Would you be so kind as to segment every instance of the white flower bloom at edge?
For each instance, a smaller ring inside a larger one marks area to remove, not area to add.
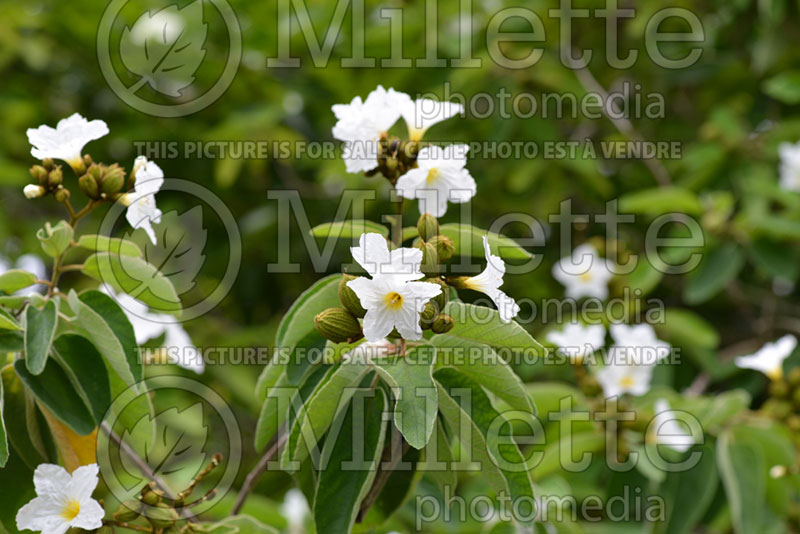
[[[73,167],[82,166],[82,150],[88,142],[101,138],[109,133],[106,123],[101,120],[89,121],[77,113],[59,121],[55,129],[46,125],[26,130],[29,142],[32,146],[31,152],[32,156],[40,160],[48,158],[64,160]]]
[[[98,483],[98,466],[94,464],[79,467],[70,475],[63,467],[52,464],[41,464],[36,467],[33,480],[37,496],[19,510],[16,516],[16,525],[19,530],[27,529],[42,532],[42,534],[63,534],[72,527],[90,530],[101,527],[104,510],[91,496]]]
[[[476,184],[466,167],[466,156],[469,146],[463,145],[450,145],[444,148],[434,145],[423,148],[419,153],[417,159],[418,167],[410,170],[398,179],[396,186],[398,194],[409,199],[419,199],[419,210],[421,214],[428,213],[436,217],[441,217],[446,213],[448,201],[456,203],[468,202],[476,193]]]
[[[694,444],[694,440],[691,434],[687,433],[670,407],[667,401],[663,399],[658,399],[655,404],[655,417],[653,423],[653,433],[651,438],[656,445],[664,445],[680,452],[685,452]]]
[[[160,189],[164,181],[164,173],[156,163],[149,161],[143,156],[138,156],[135,161],[133,169],[135,176],[134,191],[124,194],[122,202],[127,205],[126,218],[129,224],[135,229],[141,228],[146,232],[152,243],[156,245],[156,234],[151,225],[161,223],[162,212],[156,207],[155,195]]]
[[[588,325],[578,322],[573,322],[568,324],[560,331],[552,331],[547,334],[546,339],[558,347],[558,352],[568,356],[574,361],[579,361],[585,357],[593,353],[604,345],[605,329],[602,324]]]
[[[46,190],[42,185],[28,184],[23,188],[23,192],[24,196],[28,199],[33,199],[38,198],[42,196],[46,193]]]
[[[608,268],[604,259],[600,258],[598,252],[592,245],[587,243],[575,248],[570,256],[564,257],[554,265],[552,273],[554,278],[566,287],[566,296],[575,300],[585,296],[597,298],[603,300],[608,297],[608,280],[612,277],[612,273]]]
[[[377,167],[378,143],[379,137],[392,127],[399,118],[405,102],[410,102],[410,97],[404,93],[394,91],[391,87],[388,91],[380,85],[363,100],[358,96],[353,98],[349,104],[338,104],[331,106],[337,120],[332,130],[333,137],[346,142],[344,158],[347,172],[356,173],[369,171]]]
[[[657,338],[655,331],[650,324],[643,323],[636,325],[612,324],[609,329],[615,344],[609,351],[609,356],[616,359],[630,363],[644,365],[653,365],[670,355],[672,345]]]
[[[300,534],[305,532],[305,522],[310,513],[307,500],[302,492],[296,488],[292,488],[285,494],[281,509],[282,515],[287,519],[287,532],[290,534]]]
[[[377,342],[389,335],[395,327],[402,337],[407,340],[419,340],[422,336],[422,329],[419,324],[420,314],[429,300],[441,293],[441,286],[432,283],[415,281],[425,276],[419,271],[423,253],[420,249],[400,248],[390,252],[386,241],[379,233],[369,233],[361,235],[358,247],[351,247],[352,256],[373,278],[360,277],[346,283],[357,295],[361,304],[367,311],[363,321],[363,329],[365,337],[369,342]]]
[[[767,343],[755,353],[750,355],[737,357],[734,363],[741,368],[757,370],[763,373],[774,380],[782,378],[783,374],[782,363],[795,350],[797,343],[797,338],[793,335],[788,334],[782,337],[776,341]]]
[[[780,176],[780,187],[788,191],[800,192],[800,142],[795,144],[787,143],[781,143],[778,148],[780,160],[779,172]]]
[[[204,371],[204,363],[199,351],[193,344],[190,337],[183,327],[170,315],[151,312],[146,304],[125,293],[116,294],[111,287],[104,285],[99,289],[113,298],[121,307],[132,324],[137,344],[142,344],[164,334],[163,346],[167,348],[166,354],[171,361],[184,368],[200,374]]]
[[[413,100],[402,102],[401,114],[408,128],[410,141],[418,141],[422,139],[425,133],[431,126],[455,116],[463,113],[464,109],[461,104],[453,102],[442,102],[424,98]]]
[[[642,365],[621,363],[612,358],[608,358],[605,365],[600,368],[594,375],[602,388],[606,398],[615,397],[627,393],[636,396],[644,395],[649,390],[653,371],[656,366],[650,365]]]
[[[491,254],[487,236],[483,236],[483,242],[487,264],[483,272],[476,276],[468,278],[463,282],[464,286],[470,289],[481,292],[489,296],[496,306],[502,321],[507,323],[520,312],[520,308],[513,299],[499,289],[503,283],[503,277],[505,273],[505,265],[502,259],[498,256]]]

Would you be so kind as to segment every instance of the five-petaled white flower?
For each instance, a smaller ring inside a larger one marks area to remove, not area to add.
[[[635,325],[612,324],[609,329],[615,344],[609,349],[609,355],[621,361],[643,365],[654,365],[670,355],[671,349],[670,344],[657,338],[655,331],[650,324],[644,323]]]
[[[351,247],[352,256],[373,278],[360,277],[346,283],[357,295],[363,307],[367,310],[363,324],[364,337],[370,342],[377,342],[391,333],[395,329],[405,340],[419,340],[422,336],[422,329],[419,324],[420,314],[429,300],[441,293],[441,286],[431,283],[415,281],[425,276],[420,271],[422,251],[418,249],[400,248],[390,252],[385,238],[376,232],[361,235],[358,247]]]
[[[141,228],[146,232],[152,243],[156,245],[156,235],[151,223],[157,224],[161,222],[162,213],[156,206],[155,196],[163,184],[164,180],[164,173],[156,163],[149,161],[143,156],[138,156],[135,161],[132,172],[135,176],[134,189],[121,197],[121,202],[127,205],[126,218],[129,223],[134,229]]]
[[[135,298],[125,293],[115,293],[113,289],[104,284],[100,287],[101,291],[109,295],[118,303],[125,313],[134,329],[137,344],[142,344],[163,334],[164,338],[162,345],[169,360],[186,369],[191,370],[199,374],[204,371],[204,363],[201,352],[194,346],[190,337],[181,324],[176,323],[173,316],[151,312],[147,305]]]
[[[780,186],[784,189],[788,191],[800,192],[800,142],[795,144],[787,143],[781,143],[779,146],[780,168],[779,166],[780,182]]]
[[[645,394],[649,389],[653,371],[655,367],[654,365],[644,365],[624,362],[612,357],[608,357],[604,365],[594,374],[602,389],[606,398],[615,397],[627,393],[637,396]]]
[[[332,131],[333,137],[346,143],[344,158],[347,172],[354,173],[370,171],[378,166],[378,140],[398,120],[405,101],[410,99],[406,94],[395,91],[391,88],[387,91],[380,85],[363,100],[358,96],[354,97],[349,104],[337,104],[331,107],[337,119]]]
[[[487,265],[482,273],[473,277],[466,278],[463,283],[466,288],[481,292],[487,295],[495,303],[502,321],[508,323],[519,313],[520,308],[513,298],[510,297],[499,289],[503,283],[503,277],[505,273],[505,265],[503,260],[498,256],[491,254],[488,237],[484,235],[483,242]]]
[[[547,334],[547,340],[558,347],[558,352],[567,356],[573,361],[579,362],[585,357],[593,353],[604,345],[605,329],[602,324],[586,325],[579,322],[570,322],[560,331],[552,331]]]
[[[434,145],[420,149],[417,159],[418,167],[410,170],[398,179],[396,186],[399,195],[411,199],[419,199],[419,210],[421,214],[428,213],[438,218],[446,214],[448,201],[456,203],[468,202],[476,193],[476,184],[466,167],[466,155],[469,148],[466,144],[448,145],[444,148]]]
[[[679,423],[680,419],[676,416],[676,412],[671,409],[667,401],[663,399],[660,399],[655,402],[655,416],[652,425],[652,433],[650,438],[654,444],[667,446],[679,452],[685,452],[695,443],[692,435],[685,430],[683,426]]]
[[[586,243],[574,249],[570,256],[565,256],[554,265],[552,273],[554,278],[566,287],[566,296],[575,300],[585,296],[597,298],[603,300],[608,297],[608,281],[612,275],[606,264],[606,260],[600,258],[596,249],[590,244]]]
[[[90,530],[101,527],[104,510],[91,496],[98,483],[98,466],[94,464],[79,467],[70,475],[63,467],[52,464],[39,464],[34,473],[34,484],[37,496],[19,510],[16,516],[16,523],[19,530],[29,529],[47,534],[63,534],[72,527]]]
[[[402,105],[401,114],[407,126],[410,141],[418,141],[422,139],[425,133],[431,126],[455,116],[463,113],[464,109],[461,104],[447,101],[443,102],[425,98],[413,100],[409,99],[401,101]]]
[[[82,150],[88,142],[101,138],[109,133],[106,123],[101,120],[87,121],[81,114],[76,113],[67,118],[60,120],[55,128],[43,124],[37,128],[27,129],[27,135],[29,142],[32,146],[31,153],[33,157],[42,160],[48,158],[64,160],[73,168],[82,168]]]
[[[773,380],[777,380],[783,377],[783,370],[782,365],[784,360],[795,350],[797,343],[797,338],[793,335],[788,334],[773,342],[766,343],[763,347],[753,354],[745,356],[740,356],[735,359],[735,364],[741,368],[757,370],[765,374]]]

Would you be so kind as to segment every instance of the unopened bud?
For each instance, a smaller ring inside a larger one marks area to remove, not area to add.
[[[144,503],[151,506],[155,506],[160,503],[163,493],[162,491],[155,488],[151,485],[149,485],[142,489],[140,500]]]
[[[427,241],[439,235],[439,224],[437,219],[433,215],[425,213],[427,214],[422,214],[417,223],[417,230],[419,235],[423,240]]]
[[[46,193],[46,189],[42,185],[29,184],[24,187],[23,192],[27,199],[31,199],[38,198],[42,196]]]
[[[55,187],[61,184],[63,180],[63,174],[60,165],[49,172],[48,178],[48,183],[50,187]]]
[[[444,314],[439,314],[434,320],[431,329],[434,333],[441,334],[445,333],[451,330],[454,326],[454,319],[450,315]]]
[[[436,247],[436,248],[440,262],[445,262],[451,259],[455,252],[455,246],[452,240],[446,236],[442,235],[438,235],[431,238],[428,242]]]
[[[423,242],[418,246],[423,252],[423,259],[420,268],[421,272],[427,275],[436,275],[440,271],[438,254],[436,246],[429,242]]]
[[[344,308],[334,307],[325,310],[315,316],[314,320],[316,331],[325,338],[335,343],[348,342],[353,342],[363,338],[363,333],[361,327],[356,317]]]
[[[70,198],[70,194],[69,190],[63,188],[59,188],[55,193],[55,198],[58,202],[62,203],[69,199]]]
[[[35,165],[30,168],[30,173],[33,178],[41,185],[46,185],[48,180],[48,172],[43,166],[39,165]]]
[[[116,163],[106,169],[103,175],[101,186],[101,191],[107,195],[115,194],[120,191],[124,184],[125,178],[125,171]]]
[[[437,315],[439,311],[437,304],[432,300],[427,302],[423,310],[420,315],[419,325],[424,329],[432,328],[431,327],[434,319]]]
[[[92,157],[88,154],[83,155],[83,160],[84,164],[87,168],[94,164]]]
[[[448,302],[449,302],[450,290],[449,286],[442,279],[438,277],[433,277],[429,278],[425,278],[424,282],[433,283],[439,285],[441,288],[441,293],[432,299],[436,302],[439,311],[443,311]]]
[[[147,511],[147,518],[156,528],[164,529],[172,527],[179,518],[177,511],[173,508],[165,504],[161,503],[154,509]]]
[[[113,516],[115,520],[123,522],[130,522],[135,520],[140,516],[141,504],[138,500],[127,500],[121,503]]]
[[[350,313],[359,318],[363,318],[366,313],[366,310],[362,306],[358,297],[352,289],[347,286],[347,282],[355,279],[355,276],[344,274],[338,285],[338,295],[341,303]]]
[[[52,158],[46,158],[42,160],[42,164],[44,168],[48,170],[48,171],[53,169],[54,167],[54,162]]]
[[[90,198],[95,200],[100,198],[98,182],[96,178],[92,175],[88,173],[80,177],[78,181],[79,187],[83,193],[87,195]]]

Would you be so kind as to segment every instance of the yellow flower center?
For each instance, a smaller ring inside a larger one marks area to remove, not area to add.
[[[783,371],[782,366],[779,366],[766,372],[766,374],[770,379],[774,381],[780,381],[783,377]]]
[[[393,310],[397,310],[401,308],[403,302],[403,298],[398,292],[392,292],[387,294],[384,298],[387,308]]]
[[[634,379],[630,376],[625,376],[619,382],[620,386],[627,388],[634,387],[635,383]]]
[[[587,272],[579,275],[579,279],[584,282],[588,282],[591,281],[592,277],[592,275],[588,272]]]
[[[71,521],[79,514],[80,510],[80,503],[76,500],[72,499],[66,502],[61,512],[62,517],[67,521]]]
[[[440,176],[440,172],[438,168],[434,168],[429,171],[426,178],[426,182],[429,186],[430,185],[436,182]]]

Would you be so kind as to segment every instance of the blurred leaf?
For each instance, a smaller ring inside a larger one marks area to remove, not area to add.
[[[763,454],[751,441],[746,441],[735,435],[729,430],[720,435],[717,444],[717,461],[720,474],[730,508],[734,529],[737,534],[751,534],[759,531],[762,518],[762,511],[765,506],[765,467]]]
[[[528,260],[533,256],[513,240],[507,237],[465,224],[447,223],[440,226],[440,233],[452,240],[455,247],[455,255],[484,258],[485,254],[482,237],[487,236],[492,253],[498,255],[505,260]]]
[[[676,187],[659,187],[625,194],[619,198],[619,211],[623,213],[640,214],[654,216],[670,213],[685,213],[691,215],[699,215],[702,211],[702,206],[697,196],[689,190]]]
[[[717,489],[719,477],[717,470],[714,450],[709,444],[693,448],[700,453],[699,461],[694,467],[681,471],[668,473],[665,481],[658,492],[665,497],[665,507],[666,521],[655,523],[655,534],[688,534],[702,518],[710,504]]]
[[[800,103],[800,71],[796,70],[788,70],[780,73],[764,81],[762,85],[763,91],[771,97],[785,104],[792,105]]]
[[[0,290],[10,294],[34,284],[36,280],[36,276],[32,273],[23,270],[15,269],[8,270],[0,274]]]
[[[772,276],[780,277],[792,281],[796,280],[800,271],[800,259],[795,249],[788,248],[784,244],[765,238],[759,238],[754,240],[749,250],[751,256],[755,263]]]
[[[695,312],[687,309],[667,308],[664,313],[664,323],[654,325],[658,333],[666,340],[673,344],[688,348],[697,347],[713,349],[719,345],[719,336],[712,325]]]
[[[4,309],[0,308],[0,329],[18,331],[22,331],[23,329],[19,322],[15,319],[7,312]]]
[[[683,298],[686,303],[694,305],[702,303],[712,298],[737,276],[744,263],[744,257],[740,248],[734,243],[725,243],[707,252],[695,271],[689,275],[683,293]]]
[[[51,346],[53,342],[57,324],[57,313],[55,303],[50,299],[41,310],[31,305],[25,309],[25,360],[27,369],[34,375],[39,375],[44,369]]]
[[[389,229],[385,226],[381,224],[366,220],[353,219],[353,220],[321,224],[312,228],[310,232],[311,235],[318,238],[353,239],[357,240],[363,233],[377,233],[388,238],[389,234]]]

